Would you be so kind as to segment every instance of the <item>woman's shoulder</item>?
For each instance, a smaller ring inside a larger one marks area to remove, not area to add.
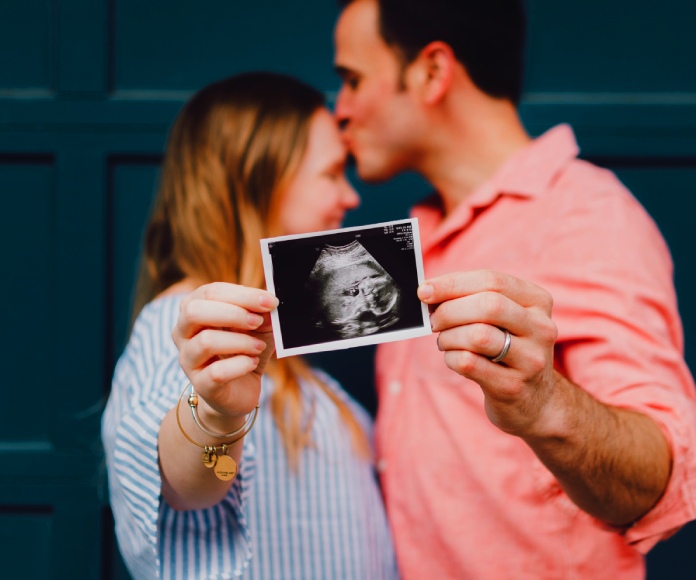
[[[178,352],[172,338],[172,331],[177,320],[180,302],[184,297],[172,295],[153,300],[144,306],[138,315],[123,350],[116,363],[112,379],[112,393],[129,393],[131,397],[138,393],[142,394],[145,387],[158,375],[178,372]]]
[[[132,359],[159,359],[163,354],[167,355],[176,351],[172,337],[172,333],[177,321],[181,302],[186,294],[171,294],[158,297],[146,304],[138,314],[121,358]]]
[[[179,313],[180,306],[185,294],[169,294],[159,296],[144,306],[135,321],[132,333],[133,336],[144,335],[151,335],[163,328],[168,330],[170,334],[176,323]]]

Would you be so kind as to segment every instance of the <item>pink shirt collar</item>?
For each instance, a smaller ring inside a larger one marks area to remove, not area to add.
[[[534,198],[543,194],[552,183],[560,170],[578,156],[579,150],[572,128],[566,124],[561,124],[549,130],[516,153],[500,167],[493,177],[478,187],[448,216],[443,220],[441,204],[436,193],[413,208],[412,215],[419,219],[424,251],[470,223],[477,209],[488,207],[503,195],[527,198]]]

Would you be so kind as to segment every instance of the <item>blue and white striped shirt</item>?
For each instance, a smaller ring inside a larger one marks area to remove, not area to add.
[[[134,578],[221,578],[322,580],[333,579],[398,579],[393,548],[381,498],[371,463],[355,454],[347,429],[343,429],[337,408],[321,390],[309,384],[301,385],[306,406],[314,405],[313,446],[303,451],[297,472],[291,470],[267,401],[274,385],[264,377],[257,421],[245,440],[238,476],[224,501],[208,509],[176,512],[160,497],[161,482],[158,464],[157,438],[160,423],[188,381],[178,363],[178,352],[171,338],[182,295],[159,298],[144,308],[134,327],[130,340],[115,369],[112,390],[102,421],[102,435],[106,452],[111,502],[121,552]],[[350,404],[359,420],[371,436],[371,422],[368,415],[333,381],[322,373],[322,379]]]

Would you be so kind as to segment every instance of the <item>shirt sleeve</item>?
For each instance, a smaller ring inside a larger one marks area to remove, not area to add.
[[[557,364],[565,375],[604,403],[637,411],[651,417],[661,428],[671,446],[673,466],[668,487],[658,504],[624,533],[627,542],[643,553],[696,516],[696,456],[688,451],[696,446],[696,400],[693,379],[683,357],[683,336],[672,280],[672,264],[668,249],[655,224],[638,203],[617,181],[612,191],[584,192],[584,207],[565,215],[563,233],[547,248],[544,259],[548,264],[548,278],[540,282],[555,296],[553,316],[559,329]]]
[[[107,464],[110,498],[120,550],[134,578],[179,577],[202,577],[201,572],[213,570],[219,574],[237,573],[247,565],[251,555],[251,545],[244,505],[254,471],[254,451],[252,446],[245,444],[240,470],[229,494],[220,504],[204,510],[177,512],[161,500],[161,481],[158,459],[158,434],[161,422],[168,411],[176,405],[178,398],[188,381],[178,363],[177,351],[171,342],[170,332],[178,309],[178,302],[156,314],[151,308],[144,312],[134,328],[130,341],[116,368],[111,392],[102,421],[102,434]],[[198,539],[206,534],[209,542],[226,551],[224,557],[200,561],[192,553],[199,550]]]

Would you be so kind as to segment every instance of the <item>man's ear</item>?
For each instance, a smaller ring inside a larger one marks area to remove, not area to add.
[[[425,46],[420,52],[416,59],[411,63],[411,78],[414,88],[416,88],[425,104],[433,105],[440,101],[447,93],[453,81],[454,70],[457,62],[451,47],[442,41],[434,41]]]

